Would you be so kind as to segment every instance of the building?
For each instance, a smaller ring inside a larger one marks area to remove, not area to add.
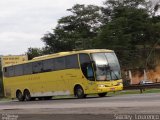
[[[0,59],[0,97],[4,96],[3,95],[3,76],[2,78],[3,74],[2,76],[3,71],[3,67],[7,65],[10,65],[18,63],[23,62],[28,60],[28,56],[26,55],[14,55],[2,56],[1,54]]]

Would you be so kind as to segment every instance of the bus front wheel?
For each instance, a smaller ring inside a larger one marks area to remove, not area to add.
[[[107,94],[107,92],[103,93],[99,93],[98,96],[101,97],[105,97]]]
[[[24,97],[21,91],[19,89],[16,93],[16,98],[20,101],[24,101]]]
[[[25,90],[24,93],[24,97],[25,101],[30,101],[31,100],[31,96],[29,90]]]
[[[82,87],[80,86],[76,86],[74,92],[76,97],[79,98],[85,98],[86,96],[84,93],[84,91]]]

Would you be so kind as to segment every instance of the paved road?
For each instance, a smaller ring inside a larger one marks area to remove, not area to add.
[[[159,93],[153,94],[144,94],[130,95],[112,96],[108,96],[103,98],[95,97],[89,97],[85,99],[78,99],[72,98],[58,99],[39,101],[22,102],[14,101],[0,102],[0,114],[5,116],[5,114],[18,115],[20,115],[22,119],[29,120],[27,119],[32,120],[38,113],[38,116],[42,119],[46,119],[45,117],[46,115],[47,119],[51,119],[54,117],[54,119],[62,119],[64,118],[68,120],[74,120],[77,116],[76,120],[81,119],[87,118],[87,120],[96,120],[105,119],[106,117],[111,119],[115,119],[115,115],[124,114],[133,114],[131,115],[140,114],[155,114],[160,115],[160,95]]]

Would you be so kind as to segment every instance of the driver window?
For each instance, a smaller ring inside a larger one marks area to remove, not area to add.
[[[81,69],[85,77],[89,80],[94,80],[94,74],[92,64],[90,58],[88,54],[79,54],[80,61],[81,67]]]

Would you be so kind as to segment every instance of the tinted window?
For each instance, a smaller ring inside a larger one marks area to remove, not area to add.
[[[72,68],[78,68],[79,67],[78,63],[78,59],[77,55],[70,55],[72,56],[67,56],[66,59],[66,68],[69,68],[67,69]]]
[[[13,77],[14,75],[14,67],[12,66],[10,67],[8,67],[8,75],[9,77]]]
[[[82,54],[78,55],[80,56],[80,62],[81,64],[88,63],[90,62],[90,58],[88,54]]]
[[[32,74],[32,63],[30,63],[22,65],[24,66],[24,73],[25,75],[30,74]]]
[[[46,71],[50,71],[54,70],[54,59],[47,59],[49,60],[44,60],[43,63],[43,71],[45,72]]]
[[[59,57],[61,58],[56,58],[54,62],[55,64],[55,70],[61,70],[65,69],[65,57]]]
[[[18,65],[14,67],[15,69],[15,76],[18,76],[23,75],[23,65]]]
[[[88,54],[80,54],[79,57],[80,59],[81,69],[85,77],[89,80],[94,80],[94,74],[91,61],[90,62],[90,58]]]
[[[37,62],[32,63],[33,67],[33,73],[38,73],[42,72],[42,66],[43,68],[42,61],[39,61]]]

